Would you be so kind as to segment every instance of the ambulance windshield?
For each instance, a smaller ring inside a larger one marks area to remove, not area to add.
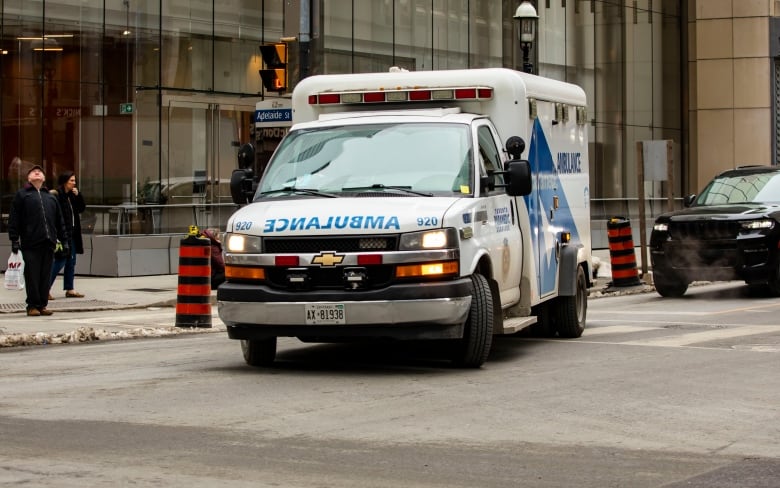
[[[440,123],[393,123],[389,124],[351,125],[294,131],[282,142],[266,170],[255,198],[276,197],[288,194],[301,194],[300,189],[340,196],[366,195],[367,192],[390,193],[407,196],[468,194],[472,193],[471,156],[471,139],[469,126],[464,124]]]

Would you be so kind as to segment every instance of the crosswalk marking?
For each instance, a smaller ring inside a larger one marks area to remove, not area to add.
[[[780,306],[780,302],[774,301],[770,303],[752,305],[744,307],[729,308],[720,310],[701,310],[697,311],[685,310],[652,310],[652,315],[677,316],[707,316],[740,313],[774,313]],[[599,310],[597,314],[612,315],[624,315],[627,313],[625,309],[617,309],[615,310]]]
[[[667,334],[662,337],[652,337],[638,340],[636,335],[644,332],[663,331],[665,327],[632,325],[611,325],[592,328],[587,328],[578,342],[600,344],[660,347],[698,347],[693,345],[719,340],[732,339],[769,334],[780,333],[780,325],[762,325],[720,324],[718,328],[702,330],[674,335],[669,335],[677,331],[667,329]],[[764,352],[780,352],[780,339],[774,344],[774,338],[769,342],[759,342],[757,338],[753,344],[737,344],[730,346],[731,349],[747,351]],[[621,340],[620,335],[634,334],[632,340]],[[677,324],[682,325],[701,326],[701,324]]]
[[[758,325],[756,326],[744,326],[733,328],[723,328],[672,336],[635,341],[631,341],[621,342],[621,344],[676,347],[722,339],[726,339],[761,334],[771,333],[780,331],[780,326],[773,326],[769,325],[763,326]]]
[[[639,332],[658,329],[660,327],[635,326],[629,325],[614,325],[616,326],[611,326],[592,328],[586,328],[583,334],[583,337],[589,337],[598,335],[615,334]]]

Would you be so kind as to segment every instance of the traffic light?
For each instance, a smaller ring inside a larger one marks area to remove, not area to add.
[[[265,89],[269,91],[282,92],[287,90],[287,43],[273,43],[259,46],[265,67],[259,71]]]

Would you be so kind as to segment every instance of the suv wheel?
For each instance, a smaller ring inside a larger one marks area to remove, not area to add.
[[[680,297],[684,295],[688,287],[688,283],[661,275],[654,273],[653,275],[654,285],[657,292],[664,297]]]

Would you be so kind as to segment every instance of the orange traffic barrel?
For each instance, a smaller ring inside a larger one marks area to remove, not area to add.
[[[208,238],[200,237],[191,230],[189,236],[181,240],[179,250],[178,284],[176,310],[176,327],[189,327],[212,328],[211,297],[211,244]]]
[[[631,227],[628,219],[621,217],[612,217],[607,223],[608,238],[610,253],[610,260],[612,271],[612,285],[617,287],[626,286],[636,286],[641,284],[639,279]]]

